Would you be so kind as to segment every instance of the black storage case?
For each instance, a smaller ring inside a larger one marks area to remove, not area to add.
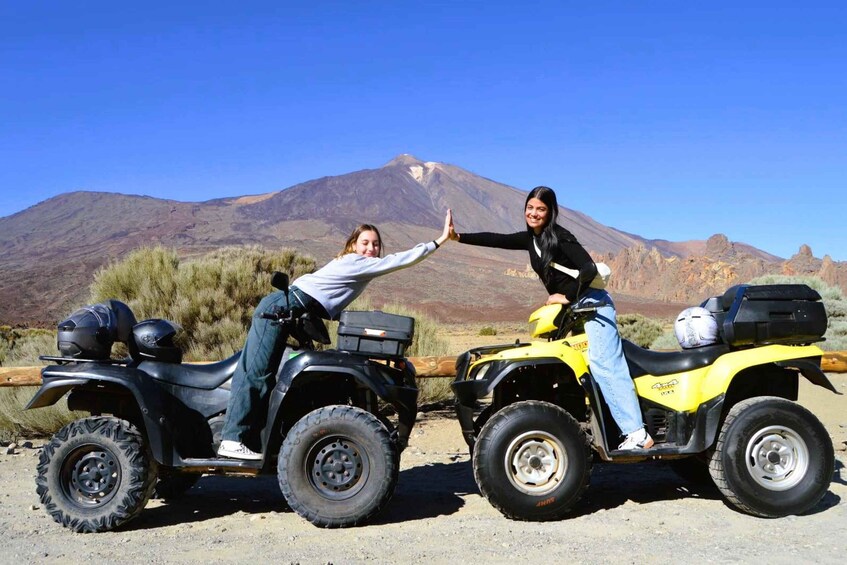
[[[782,284],[778,285],[738,285],[730,288],[722,296],[709,299],[702,305],[715,314],[724,341],[734,347],[773,344],[802,344],[820,341],[827,328],[827,316],[820,296],[815,290],[804,284]]]
[[[402,357],[405,353],[406,348],[411,345],[414,333],[414,318],[386,313],[378,311],[343,311],[339,319],[337,348],[343,351],[375,357],[385,358]]]

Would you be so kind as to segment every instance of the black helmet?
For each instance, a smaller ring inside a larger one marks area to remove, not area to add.
[[[139,361],[149,360],[172,363],[182,363],[182,351],[175,343],[174,339],[177,333],[181,328],[176,324],[167,320],[159,319],[149,319],[136,324],[132,329],[132,338],[129,342],[130,355],[134,360]]]
[[[57,346],[63,356],[84,359],[106,359],[110,357],[112,344],[116,341],[124,342],[128,341],[132,326],[136,323],[135,317],[127,305],[117,300],[109,300],[105,302],[87,306],[77,310],[58,325]]]
[[[114,299],[106,301],[114,317],[114,336],[115,341],[123,343],[128,343],[131,338],[132,329],[137,323],[136,317],[128,306],[124,303]]]

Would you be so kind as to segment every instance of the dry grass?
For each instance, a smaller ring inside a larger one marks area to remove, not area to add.
[[[26,405],[39,389],[35,386],[27,387],[0,387],[0,439],[8,441],[23,437],[34,437],[50,435],[66,424],[81,417],[87,416],[87,413],[69,411],[65,397],[52,406],[31,410],[23,410]]]

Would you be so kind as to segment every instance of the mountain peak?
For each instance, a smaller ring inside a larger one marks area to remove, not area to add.
[[[414,156],[410,154],[400,154],[387,163],[384,167],[396,166],[399,165],[403,166],[416,165],[422,165],[425,163]]]

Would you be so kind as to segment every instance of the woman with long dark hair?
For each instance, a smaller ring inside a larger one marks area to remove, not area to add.
[[[481,233],[457,233],[451,229],[450,238],[466,244],[514,250],[523,249],[528,251],[532,267],[543,283],[548,293],[547,304],[570,304],[578,301],[582,304],[605,303],[584,324],[589,343],[589,361],[591,373],[599,385],[613,417],[625,438],[618,448],[623,450],[648,449],[654,443],[644,426],[636,392],[623,353],[621,339],[617,328],[614,304],[607,291],[589,286],[597,274],[597,268],[593,260],[571,232],[557,224],[558,206],[555,192],[548,187],[538,186],[527,194],[524,211],[527,230],[511,234]]]

